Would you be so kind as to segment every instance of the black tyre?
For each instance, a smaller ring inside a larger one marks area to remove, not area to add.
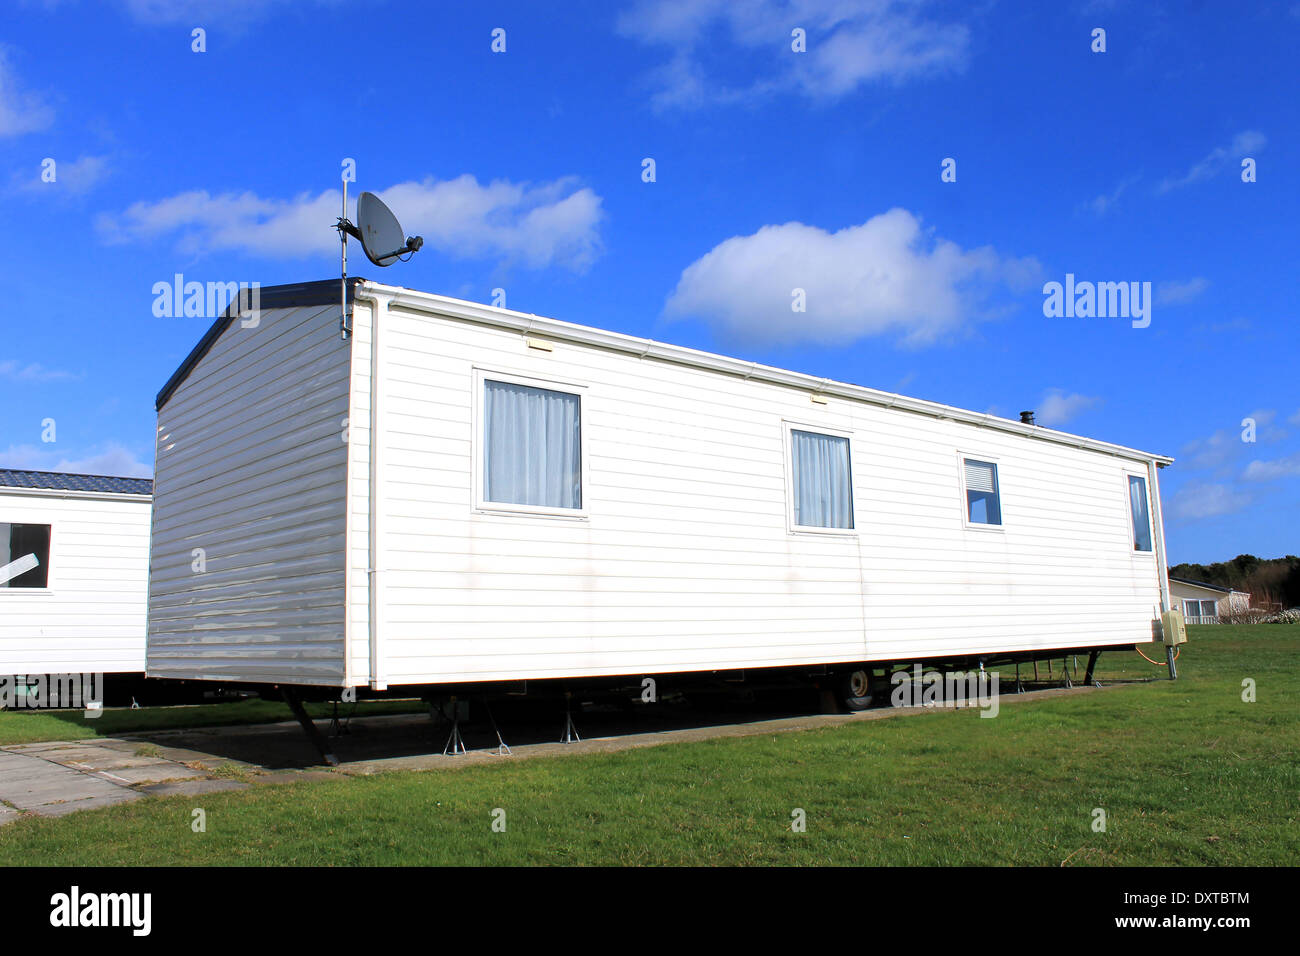
[[[841,672],[837,678],[837,694],[840,701],[849,711],[861,711],[869,708],[872,704],[872,686],[870,674],[864,667]]]

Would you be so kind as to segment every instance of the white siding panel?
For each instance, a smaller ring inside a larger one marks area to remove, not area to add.
[[[343,424],[349,409],[350,347],[339,337],[337,306],[263,310],[256,329],[232,323],[160,409],[150,576],[148,674],[159,677],[339,685],[345,683],[345,585],[348,451]],[[207,570],[197,574],[192,568],[194,549],[203,549]]]
[[[517,332],[396,308],[380,320],[387,363],[382,501],[385,517],[384,652],[389,682],[508,679],[751,667],[1131,643],[1146,640],[1160,599],[1155,559],[1130,548],[1125,473],[1143,465],[1107,454],[839,398],[815,405],[805,391],[571,343],[558,342],[551,353],[528,348]],[[584,520],[474,512],[475,368],[581,386],[589,461]],[[788,530],[783,420],[850,433],[857,534],[793,534]],[[350,575],[354,670],[362,673],[362,638],[370,622],[367,593],[369,317],[358,322],[354,341]],[[965,527],[961,454],[998,462],[1004,525],[999,531]]]
[[[48,589],[36,590],[0,588],[0,675],[63,673],[136,673],[145,670],[146,591],[150,508],[149,499],[128,500],[6,492],[0,493],[0,522],[48,524],[52,527]]]

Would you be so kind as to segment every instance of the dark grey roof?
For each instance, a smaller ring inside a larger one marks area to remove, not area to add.
[[[153,485],[152,479],[4,469],[0,469],[0,487],[7,487],[140,495],[152,495]]]
[[[1224,593],[1232,593],[1235,589],[1178,577],[1170,575],[1169,580]],[[1246,592],[1237,592],[1241,594]]]
[[[331,279],[258,288],[260,309],[290,308],[328,304],[341,301],[340,280]],[[231,302],[224,314],[216,320],[156,396],[156,410],[160,410],[174,392],[227,328],[231,325],[238,312],[239,302]],[[349,277],[347,288],[348,301],[351,301],[356,287],[366,280],[362,277]]]

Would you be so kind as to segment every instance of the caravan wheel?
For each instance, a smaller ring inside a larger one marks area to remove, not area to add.
[[[838,679],[838,695],[841,702],[849,711],[861,711],[869,708],[872,703],[871,679],[868,671],[864,668],[842,672]]]

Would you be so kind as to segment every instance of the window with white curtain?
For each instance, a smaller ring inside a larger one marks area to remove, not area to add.
[[[1136,475],[1128,475],[1130,507],[1133,533],[1133,546],[1135,551],[1144,552],[1152,552],[1152,533],[1146,482],[1146,478]]]
[[[484,379],[483,503],[509,504],[541,508],[581,510],[582,501],[581,399],[577,394],[492,379]]]
[[[994,463],[967,458],[963,459],[967,512],[968,523],[996,526],[1002,525],[997,465]]]
[[[800,527],[850,530],[854,528],[849,438],[791,429],[790,436],[793,494],[793,523]]]

